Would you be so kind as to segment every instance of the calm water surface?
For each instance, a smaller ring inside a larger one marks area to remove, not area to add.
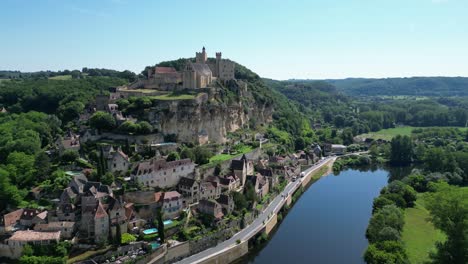
[[[379,193],[381,188],[387,184],[389,174],[387,170],[380,169],[372,171],[346,170],[337,175],[330,175],[323,178],[309,187],[292,208],[266,246],[251,253],[239,263],[244,263],[268,264],[273,263],[315,263],[319,264],[364,263],[362,255],[368,244],[365,236],[365,232],[371,213],[373,200]]]

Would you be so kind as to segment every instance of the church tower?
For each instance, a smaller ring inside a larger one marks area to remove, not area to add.
[[[201,63],[205,64],[207,61],[207,54],[205,50],[205,47],[203,47],[201,53],[197,52],[196,53],[196,63]]]

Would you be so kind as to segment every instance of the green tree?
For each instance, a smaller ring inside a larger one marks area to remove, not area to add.
[[[153,130],[153,126],[149,123],[145,121],[143,121],[138,123],[138,133],[141,134],[150,134]]]
[[[186,159],[187,158],[193,160],[191,161],[195,161],[195,155],[193,151],[193,149],[185,147],[185,148],[182,149],[180,156],[182,159]]]
[[[121,240],[121,244],[131,244],[129,243],[134,242],[136,241],[136,237],[128,233],[124,233],[123,235],[122,233]]]
[[[99,111],[95,112],[90,118],[89,122],[90,126],[99,130],[111,130],[115,128],[116,124],[116,122],[114,118],[111,114],[105,112]]]
[[[382,229],[386,227],[391,227],[401,233],[404,223],[404,217],[403,212],[399,208],[394,205],[387,205],[382,208],[375,213],[370,220],[368,227],[366,231],[366,236],[370,243],[378,242],[379,237],[379,233]]]
[[[36,154],[35,159],[34,165],[36,172],[38,182],[44,180],[48,178],[51,170],[51,162],[49,156],[44,152],[40,152]]]
[[[79,155],[77,151],[73,150],[65,150],[61,157],[61,161],[66,164],[70,164],[75,162],[79,157]]]
[[[179,160],[180,158],[180,156],[178,152],[173,152],[169,153],[169,154],[166,159],[166,161],[172,161]]]
[[[390,159],[391,163],[401,165],[407,164],[412,162],[413,150],[413,145],[410,137],[398,135],[392,139],[391,144],[391,148]]]
[[[6,170],[9,171],[11,182],[21,188],[29,186],[33,183],[34,179],[35,172],[34,165],[34,156],[21,152],[13,152],[8,155],[7,159],[7,163]]]
[[[305,140],[303,137],[299,137],[295,139],[295,150],[304,150],[306,145]]]
[[[353,133],[351,128],[348,128],[344,129],[342,134],[341,135],[343,142],[343,144],[348,145],[352,144],[354,142],[354,138]]]
[[[0,204],[0,211],[2,211],[8,207],[6,206],[10,206],[15,207],[19,205],[22,200],[22,196],[16,186],[11,184],[9,177],[9,172],[1,168],[0,169],[0,201],[2,201]]]
[[[165,234],[163,218],[163,213],[162,208],[158,207],[156,211],[156,215],[157,225],[158,233],[161,240],[161,243],[164,243],[165,241]]]
[[[82,102],[78,101],[72,101],[61,105],[60,105],[57,111],[60,118],[65,123],[73,120],[79,118],[79,116],[83,111],[85,107],[85,106]]]
[[[457,264],[468,263],[468,190],[454,186],[450,186],[446,183],[439,183],[432,186],[436,191],[427,195],[427,207],[430,211],[431,219],[435,226],[444,232],[447,236],[447,240],[437,244],[437,253],[431,256],[434,263],[450,263]]]

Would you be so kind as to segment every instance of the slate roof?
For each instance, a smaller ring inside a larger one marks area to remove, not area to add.
[[[193,179],[185,177],[181,177],[178,184],[180,186],[189,187],[193,187],[193,185],[194,185],[196,181]]]
[[[208,76],[212,74],[211,70],[207,64],[201,63],[191,63],[191,65],[194,71],[198,73],[197,74],[201,75]]]

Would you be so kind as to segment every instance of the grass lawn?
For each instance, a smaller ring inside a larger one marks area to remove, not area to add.
[[[416,264],[423,263],[429,259],[429,252],[435,249],[435,243],[438,241],[442,241],[445,239],[445,235],[439,230],[434,228],[433,224],[428,221],[429,216],[429,212],[424,206],[424,200],[420,194],[413,208],[407,208],[405,211],[405,223],[402,235],[402,239],[405,244],[406,250],[411,264]]]
[[[150,96],[151,99],[162,100],[188,100],[195,99],[196,97],[196,95],[190,94],[162,94],[164,95]]]
[[[376,140],[381,139],[389,141],[394,137],[398,135],[404,135],[411,136],[412,131],[413,129],[422,128],[431,128],[429,127],[421,127],[403,126],[405,127],[400,127],[385,129],[379,130],[381,131],[367,133],[359,135],[359,137],[364,138],[372,138]],[[461,127],[457,127],[463,131],[467,129],[468,128]],[[446,128],[454,128],[452,127],[443,127]]]
[[[241,155],[252,151],[254,149],[250,146],[248,146],[246,145],[239,149],[239,151],[235,154],[234,155],[228,154],[219,154],[214,156],[210,158],[210,163],[223,161],[228,160]]]
[[[58,75],[60,76],[49,77],[50,80],[68,80],[72,79],[72,76],[70,75]]]

